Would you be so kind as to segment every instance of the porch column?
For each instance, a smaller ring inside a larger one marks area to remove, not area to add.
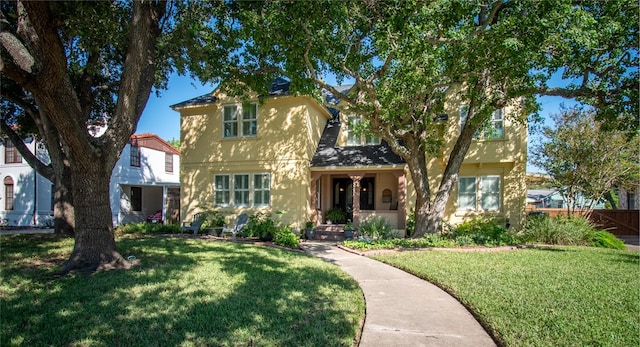
[[[406,175],[404,171],[396,173],[398,185],[398,229],[406,229]]]
[[[168,192],[168,188],[165,184],[162,187],[162,197],[163,201],[162,214],[162,224],[167,224],[169,213]]]
[[[353,212],[352,210],[353,218],[353,224],[357,226],[360,222],[360,186],[362,175],[348,175],[352,180],[352,187],[353,193],[352,191],[353,201]]]
[[[310,201],[311,207],[310,205],[311,215],[311,221],[316,225],[320,224],[320,217],[317,208],[316,209],[317,203],[317,181],[323,176],[319,173],[312,173],[310,181],[311,187],[310,186],[311,197]]]

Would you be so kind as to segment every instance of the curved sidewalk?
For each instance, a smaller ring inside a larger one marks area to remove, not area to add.
[[[354,278],[363,290],[366,302],[366,317],[359,347],[392,346],[472,346],[476,347],[495,346],[494,341],[464,306],[451,296],[434,285],[398,269],[371,259],[342,250],[333,243],[317,241],[309,241],[302,244],[303,249],[308,253],[337,265]]]

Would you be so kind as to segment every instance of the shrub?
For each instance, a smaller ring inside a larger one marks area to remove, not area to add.
[[[410,211],[406,224],[406,237],[410,239],[413,235],[415,231],[415,210],[411,207]]]
[[[360,224],[359,231],[360,235],[364,237],[384,239],[392,238],[392,228],[387,220],[380,216],[369,216],[365,221]]]
[[[477,217],[450,228],[449,234],[452,239],[456,240],[460,239],[459,245],[473,244],[491,246],[500,246],[517,243],[514,235],[510,233],[503,223],[501,219],[481,217]]]
[[[259,212],[249,217],[248,222],[243,231],[243,236],[247,237],[257,237],[263,240],[272,240],[277,230],[276,222],[271,218],[271,214],[267,213]]]
[[[225,218],[219,211],[215,210],[209,210],[205,212],[204,213],[204,218],[205,218],[204,222],[202,226],[203,229],[210,228],[216,228],[224,227],[225,223]]]
[[[554,218],[536,217],[528,217],[523,236],[523,241],[528,242],[565,245],[589,245],[592,241],[593,234],[598,231],[592,223],[586,218],[579,216],[562,216],[560,215]]]
[[[285,226],[285,227],[278,229],[275,233],[273,240],[275,244],[285,247],[294,248],[298,248],[299,244],[300,237],[293,232],[289,226]]]
[[[589,246],[606,248],[619,249],[621,250],[626,249],[624,242],[612,234],[608,232],[604,231],[595,231],[590,234],[588,238],[588,242]]]
[[[166,224],[146,223],[131,223],[116,227],[115,231],[117,235],[118,234],[165,234],[180,233],[180,226],[177,224],[172,224],[164,225]]]
[[[338,208],[333,208],[326,212],[326,220],[330,220],[334,223],[338,224],[343,223],[347,220],[347,213]]]

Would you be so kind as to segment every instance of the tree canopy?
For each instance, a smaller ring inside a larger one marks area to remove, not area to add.
[[[518,105],[523,112],[514,116],[524,122],[528,113],[538,110],[535,95],[554,95],[575,99],[597,106],[598,114],[612,128],[638,129],[638,20],[628,20],[637,16],[638,5],[635,1],[580,2],[502,1],[498,0],[481,3],[451,0],[434,2],[402,1],[239,2],[235,4],[235,30],[242,46],[234,54],[225,78],[242,81],[261,94],[275,77],[286,76],[291,80],[291,89],[299,93],[315,95],[322,102],[320,88],[329,91],[340,99],[342,111],[363,116],[368,122],[369,130],[381,137],[407,162],[416,191],[416,236],[439,231],[445,206],[474,134],[484,126],[493,111],[506,105]],[[469,104],[467,120],[460,134],[443,134],[456,140],[448,159],[446,168],[438,187],[429,187],[427,161],[437,156],[443,140],[436,121],[449,103]],[[326,83],[325,77],[330,74],[355,85],[346,92]],[[553,85],[551,78],[556,72],[575,84]],[[244,85],[230,84],[229,91],[241,93]]]
[[[34,161],[28,161],[41,174],[46,170],[53,171],[57,194],[63,191],[71,192],[62,207],[73,211],[70,218],[64,217],[75,230],[75,244],[73,252],[62,271],[128,265],[116,251],[109,201],[109,184],[111,172],[125,145],[135,130],[152,88],[163,88],[171,71],[199,73],[203,54],[203,36],[215,42],[214,35],[224,35],[226,26],[223,19],[227,8],[223,2],[176,2],[154,1],[117,2],[107,1],[85,2],[2,2],[0,6],[0,70],[3,84],[2,97],[3,101],[2,132],[11,138],[18,138],[14,130],[28,131],[35,127],[39,139],[44,143],[51,158],[51,164]],[[108,128],[101,136],[95,136],[88,129],[93,122],[100,122]],[[218,45],[209,44],[206,51],[208,62],[214,61],[213,52]],[[18,147],[24,158],[30,157],[27,149]],[[221,61],[228,61],[220,52]]]
[[[630,139],[624,130],[604,130],[603,123],[596,119],[595,109],[577,106],[564,110],[554,116],[555,125],[544,127],[542,133],[545,141],[534,146],[531,155],[533,163],[546,171],[551,178],[550,184],[567,200],[567,208],[570,212],[577,211],[587,215],[602,198],[615,187],[626,188],[633,182],[637,183],[640,167],[640,144],[638,135]]]

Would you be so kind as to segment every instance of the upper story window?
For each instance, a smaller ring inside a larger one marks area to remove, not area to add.
[[[130,149],[130,165],[133,167],[139,167],[141,166],[140,161],[140,150],[138,146],[134,144],[131,144]]]
[[[173,154],[167,153],[165,153],[165,172],[169,173],[173,173]]]
[[[493,112],[490,118],[484,126],[475,133],[473,139],[483,139],[487,140],[496,139],[500,139],[504,138],[504,126],[503,109],[498,109]],[[460,107],[460,132],[467,120],[469,109],[469,105],[464,105]]]
[[[13,143],[9,139],[5,139],[5,164],[20,163],[22,163],[22,156],[18,153],[17,149]]]
[[[240,105],[238,104],[223,106],[223,137],[226,138],[249,137],[253,137],[257,136],[257,104],[253,103]]]
[[[361,122],[362,122],[362,118],[359,116],[349,116],[347,122],[347,146],[375,145],[380,145],[380,139],[377,135],[370,133],[363,133],[356,130]]]

